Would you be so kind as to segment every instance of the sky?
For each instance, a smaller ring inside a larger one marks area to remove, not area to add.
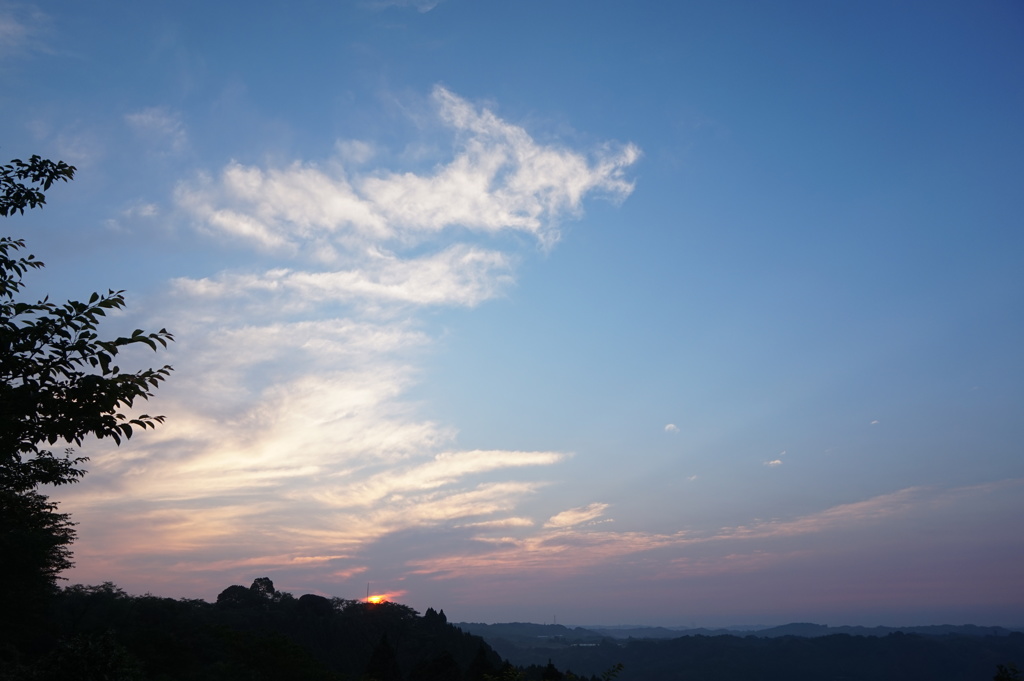
[[[4,220],[4,234],[23,238],[47,269],[31,273],[24,296],[83,300],[93,291],[126,290],[127,310],[105,321],[106,335],[166,327],[177,339],[167,351],[126,355],[123,369],[172,364],[175,372],[140,411],[167,416],[166,423],[123,444],[87,441],[88,476],[51,494],[79,524],[71,583],[114,582],[129,592],[212,599],[227,586],[268,576],[279,590],[359,599],[369,590],[418,609],[443,608],[451,621],[725,626],[810,621],[831,625],[1024,624],[1024,191],[1024,5],[1018,2],[613,2],[604,0],[335,0],[331,2],[0,2],[0,157],[40,155],[76,165],[75,180],[49,190],[45,209]]]

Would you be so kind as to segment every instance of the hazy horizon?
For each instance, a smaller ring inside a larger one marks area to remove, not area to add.
[[[128,592],[213,599],[223,588],[267,575],[281,591],[361,598],[367,586],[419,610],[442,607],[453,621],[537,620],[722,625],[739,621],[890,625],[968,623],[1014,626],[1024,623],[1024,267],[1020,195],[1024,180],[1024,4],[1008,2],[815,3],[405,0],[269,3],[0,2],[0,150],[8,159],[38,154],[77,165],[75,181],[49,189],[46,207],[3,222],[48,267],[28,274],[26,296],[85,299],[93,291],[126,289],[127,310],[106,320],[102,335],[165,327],[177,337],[168,352],[126,355],[123,367],[172,364],[176,371],[142,410],[168,420],[122,445],[88,442],[78,452],[91,458],[84,481],[52,492],[79,525],[71,583],[114,582]]]
[[[987,624],[972,622],[961,622],[957,623],[947,622],[940,624],[921,624],[909,623],[888,625],[884,624],[835,624],[804,620],[798,620],[769,624],[734,623],[727,625],[682,624],[612,623],[599,623],[587,624],[552,622],[478,622],[448,619],[454,624],[484,624],[488,625],[503,624],[535,624],[543,626],[563,626],[569,629],[583,628],[600,630],[609,629],[663,629],[684,631],[706,629],[711,630],[754,631],[770,629],[796,624],[808,624],[819,625],[831,628],[856,627],[873,628],[902,628],[936,626],[961,626],[1000,627],[1004,629],[1024,631],[1024,625],[1012,626]]]

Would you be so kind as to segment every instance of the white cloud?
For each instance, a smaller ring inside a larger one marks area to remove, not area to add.
[[[151,203],[136,201],[120,211],[119,219],[107,219],[106,224],[111,230],[119,232],[126,232],[130,231],[124,222],[131,223],[137,222],[141,219],[147,219],[155,217],[159,214],[159,208],[156,203]]]
[[[783,461],[780,459],[776,459],[772,460],[763,462],[765,466],[774,467],[782,465]]]
[[[336,142],[335,147],[338,156],[342,163],[357,165],[365,164],[375,156],[376,150],[373,145],[365,141],[359,140],[340,140]]]
[[[159,213],[159,209],[157,205],[153,203],[142,202],[138,202],[120,212],[122,216],[127,218],[144,217],[154,217]]]
[[[533,520],[523,517],[509,517],[473,523],[468,523],[460,527],[464,527],[482,529],[502,529],[518,527],[532,527],[536,524]]]
[[[46,44],[40,37],[49,20],[47,15],[30,5],[16,3],[6,4],[0,5],[0,57],[25,56],[34,52],[43,51],[48,51]]]
[[[403,8],[408,7],[413,8],[422,13],[428,12],[440,4],[443,0],[367,0],[366,6],[372,9],[380,10],[392,7],[396,7]]]
[[[580,525],[594,520],[603,515],[604,511],[608,508],[608,504],[602,503],[592,503],[587,506],[570,509],[559,513],[552,517],[545,523],[544,527],[549,528],[566,528]]]
[[[179,153],[186,148],[188,141],[187,132],[179,114],[164,107],[150,107],[145,109],[125,115],[125,120],[136,132],[173,153]]]
[[[557,240],[559,220],[580,215],[584,198],[596,192],[620,200],[633,189],[622,173],[640,153],[633,146],[590,154],[536,143],[526,131],[438,87],[433,93],[438,116],[456,139],[452,158],[425,174],[381,169],[351,170],[376,158],[375,144],[350,140],[336,145],[337,158],[323,165],[307,162],[264,168],[231,163],[216,173],[178,184],[175,199],[203,237],[215,236],[227,247],[258,248],[265,266],[172,280],[158,320],[179,338],[166,356],[176,370],[151,409],[169,416],[165,425],[133,440],[131,449],[95,448],[89,484],[67,495],[67,508],[90,527],[90,554],[78,553],[80,572],[93,566],[138,565],[151,570],[152,555],[181,574],[231,566],[300,565],[350,577],[366,570],[368,548],[401,531],[446,527],[473,533],[540,531],[520,507],[548,483],[535,472],[563,462],[568,452],[459,449],[455,428],[426,419],[406,395],[417,380],[417,358],[432,342],[421,320],[423,311],[442,306],[472,307],[501,294],[511,285],[519,253],[501,249],[488,237],[505,230],[527,233],[547,245]],[[188,143],[179,116],[156,107],[128,115],[128,124],[172,149]],[[598,520],[608,505],[593,504],[555,514],[545,525],[563,534]],[[146,215],[146,204],[136,205],[132,217]]]
[[[674,424],[669,424],[665,425],[664,430],[668,433],[674,433],[679,432],[679,428]]]
[[[565,453],[552,452],[475,451],[447,452],[437,455],[431,460],[398,470],[390,469],[352,485],[345,485],[331,492],[336,497],[335,502],[347,505],[367,505],[400,495],[432,491],[458,482],[466,477],[492,471],[518,467],[551,465],[565,459]]]
[[[348,269],[324,272],[295,271],[286,269],[271,270],[258,275],[222,273],[215,278],[193,279],[182,278],[174,281],[175,288],[188,295],[212,299],[258,297],[261,301],[281,303],[284,299],[303,306],[326,302],[397,303],[423,306],[444,305],[474,306],[495,295],[511,282],[511,260],[503,253],[457,243],[442,251],[418,258],[402,259],[392,253],[370,250]]]
[[[624,178],[624,170],[639,158],[639,150],[630,144],[613,151],[600,149],[592,159],[572,150],[537,144],[523,128],[505,122],[487,109],[479,109],[440,86],[432,93],[439,119],[451,128],[459,140],[454,158],[431,173],[379,172],[349,176],[339,162],[327,170],[315,164],[295,163],[285,168],[265,170],[231,163],[216,181],[206,176],[178,188],[178,203],[196,218],[203,229],[268,250],[286,249],[290,253],[308,252],[310,245],[355,252],[374,244],[380,247],[416,244],[451,227],[486,233],[508,230],[528,232],[547,245],[557,242],[559,220],[581,214],[583,197],[595,191],[617,200],[627,197],[634,185]],[[342,149],[355,149],[351,140]]]
[[[265,250],[276,250],[286,247],[289,254],[297,253],[301,244],[317,246],[324,240],[333,245],[358,249],[372,243],[383,242],[393,236],[393,230],[372,206],[359,197],[343,173],[331,176],[313,164],[295,163],[284,169],[263,170],[232,163],[223,170],[218,182],[207,176],[200,176],[195,182],[179,186],[177,196],[179,204],[196,217],[200,228],[243,243],[249,242]]]
[[[73,124],[55,135],[53,142],[57,151],[56,156],[81,168],[98,163],[106,153],[105,145],[92,130],[84,130],[77,124]]]
[[[4,53],[12,52],[19,48],[26,40],[29,33],[28,27],[21,21],[17,18],[5,13],[0,16],[0,45],[4,45]]]

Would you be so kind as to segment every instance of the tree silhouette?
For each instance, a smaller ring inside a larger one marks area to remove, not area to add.
[[[997,665],[997,672],[992,681],[1024,681],[1024,676],[1015,664],[1011,663],[1007,665]]]
[[[96,329],[108,312],[124,308],[123,290],[91,294],[87,302],[72,301],[59,305],[46,299],[30,303],[16,300],[27,272],[45,266],[32,255],[20,256],[25,241],[0,236],[0,485],[20,492],[45,484],[58,485],[74,482],[84,474],[81,465],[87,458],[71,458],[69,448],[60,457],[45,447],[61,443],[80,446],[87,435],[120,441],[131,437],[135,428],[150,428],[163,421],[163,416],[141,415],[133,418],[121,412],[139,400],[146,400],[171,371],[171,366],[125,373],[112,362],[125,347],[142,344],[156,350],[174,339],[165,329],[149,334],[138,328],[130,336],[101,340]],[[0,215],[8,216],[46,204],[43,191],[59,181],[69,181],[75,174],[75,167],[34,156],[26,163],[17,158],[0,168]]]
[[[368,681],[401,681],[402,677],[394,650],[388,640],[386,632],[371,654],[364,677]]]
[[[0,486],[0,584],[4,585],[4,603],[0,611],[0,649],[8,646],[13,651],[26,649],[39,633],[47,629],[45,620],[48,600],[56,591],[56,581],[60,572],[72,566],[70,546],[76,535],[68,515],[57,512],[57,505],[35,490],[15,490]],[[2,667],[4,654],[0,651],[0,667]]]
[[[261,598],[266,599],[274,599],[277,593],[271,579],[266,577],[262,577],[255,579],[249,588],[252,593]]]
[[[31,304],[14,300],[23,285],[22,274],[43,265],[32,256],[20,257],[17,252],[25,246],[23,241],[0,236],[0,483],[9,488],[23,490],[45,484],[58,485],[74,482],[84,474],[81,465],[87,458],[70,458],[70,448],[60,457],[44,447],[62,441],[68,445],[81,445],[86,436],[109,437],[117,443],[132,436],[135,428],[150,428],[163,421],[163,416],[142,415],[132,418],[121,412],[140,399],[146,400],[171,371],[171,366],[125,373],[112,362],[124,347],[141,343],[155,350],[174,339],[166,329],[151,334],[138,329],[129,336],[100,341],[95,330],[108,311],[122,309],[124,304],[123,292],[93,293],[87,303],[72,300],[60,306],[46,299]]]
[[[140,329],[127,336],[104,340],[96,333],[102,317],[125,306],[123,292],[92,293],[87,302],[71,301],[59,305],[46,298],[32,302],[17,300],[27,272],[44,267],[33,255],[21,255],[25,241],[0,236],[0,578],[11,598],[0,612],[0,638],[16,648],[31,639],[44,600],[55,591],[58,573],[72,565],[69,547],[74,538],[73,522],[38,490],[39,486],[71,484],[83,476],[86,457],[72,458],[72,445],[79,447],[87,436],[112,439],[118,445],[138,428],[150,428],[163,421],[162,416],[124,414],[139,400],[146,400],[171,371],[170,366],[133,372],[122,371],[113,361],[126,346],[166,347],[174,337],[165,329],[149,334]],[[6,217],[46,205],[45,193],[54,183],[72,180],[75,167],[34,156],[27,162],[17,159],[0,167],[0,216]],[[59,443],[63,451],[57,455],[49,448]]]
[[[45,196],[41,190],[48,190],[54,182],[61,181],[67,182],[73,178],[76,168],[61,161],[56,162],[33,155],[27,163],[17,158],[0,168],[0,216],[9,216],[16,212],[23,214],[26,207],[31,208],[42,207],[45,203]]]

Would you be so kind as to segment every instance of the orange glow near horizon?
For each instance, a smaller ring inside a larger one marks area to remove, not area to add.
[[[366,601],[369,604],[378,604],[390,601],[397,597],[404,595],[406,591],[399,591],[395,592],[392,592],[376,594],[371,594],[367,596]]]

